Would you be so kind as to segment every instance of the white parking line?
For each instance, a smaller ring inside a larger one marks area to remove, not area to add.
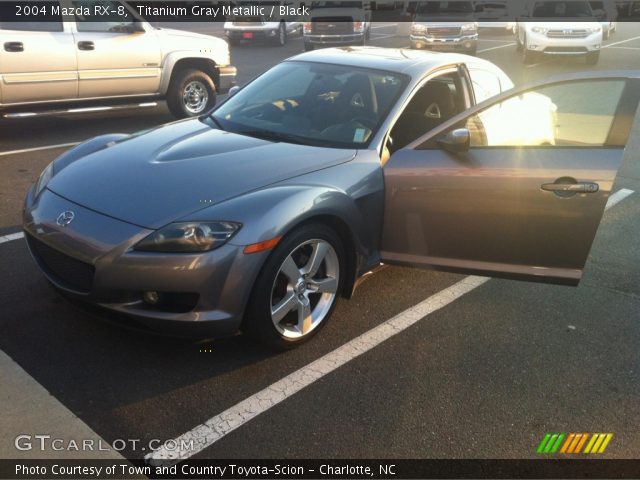
[[[389,38],[396,37],[396,35],[394,34],[379,34],[373,33],[372,35],[371,33],[371,38],[376,40]]]
[[[605,48],[610,48],[613,46],[618,45],[632,41],[640,39],[640,36],[636,36],[628,39],[617,42],[612,43],[602,46],[603,50]]]
[[[311,363],[287,376],[175,439],[176,443],[169,441],[168,444],[190,446],[193,439],[193,449],[181,448],[173,450],[163,447],[145,456],[148,463],[155,465],[179,462],[194,455],[213,444],[229,433],[323,377],[418,322],[425,317],[449,304],[488,281],[487,277],[468,276],[462,280],[417,304]]]
[[[6,243],[9,242],[23,238],[24,236],[23,232],[17,232],[19,233],[15,233],[3,236],[0,236],[0,244]]]
[[[611,195],[608,199],[605,209],[606,210],[614,206],[623,200],[630,195],[634,193],[634,190],[623,188]]]
[[[0,156],[14,155],[15,154],[27,153],[44,150],[76,146],[81,142],[72,142],[74,143],[69,143],[53,145],[23,149],[10,151],[0,152]]]
[[[484,49],[481,49],[476,52],[480,53],[495,50],[504,48],[514,46],[517,44],[513,42],[503,45],[497,46]]]
[[[614,49],[631,50],[640,50],[640,47],[626,47],[615,46],[611,47],[608,47]]]

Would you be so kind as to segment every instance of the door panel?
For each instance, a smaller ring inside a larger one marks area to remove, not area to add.
[[[74,33],[78,63],[79,83],[79,97],[83,98],[150,94],[159,92],[161,76],[161,52],[158,40],[154,31],[130,33],[123,32],[122,27],[135,26],[133,16],[124,22],[121,16],[115,15],[112,21],[98,21],[94,18],[75,17],[78,32]],[[100,5],[104,6],[115,5],[112,10],[117,11],[118,2],[109,0],[73,1],[73,5]]]
[[[466,153],[452,153],[442,148],[429,135],[421,149],[404,149],[393,155],[385,167],[385,206],[382,257],[385,262],[434,267],[473,273],[574,284],[579,280],[623,155],[629,124],[628,113],[638,105],[638,92],[635,83],[623,92],[624,80],[604,85],[601,80],[590,83],[566,84],[564,88],[541,88],[508,99],[504,94],[494,106],[482,109],[458,121],[454,119],[449,129],[464,127],[470,131],[471,145]],[[596,88],[608,87],[598,100],[585,103]]]
[[[61,100],[73,100],[77,98],[78,88],[75,51],[72,33],[63,31],[63,24],[60,18],[51,18],[41,22],[4,23],[0,24],[0,88],[1,96],[0,103],[6,104]]]

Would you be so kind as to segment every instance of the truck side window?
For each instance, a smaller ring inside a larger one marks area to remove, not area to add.
[[[82,16],[76,15],[76,21],[78,32],[118,32],[118,27],[126,26],[130,26],[134,24],[134,19],[125,8],[125,15],[120,15],[118,12],[122,10],[123,6],[120,2],[109,0],[95,0],[91,1],[81,0],[73,0],[74,7],[89,6],[90,15]],[[105,7],[110,13],[106,15],[95,14],[95,6]]]
[[[21,4],[14,2],[0,2],[0,30],[24,31],[37,32],[63,32],[63,25],[61,15],[53,13],[59,5],[59,2],[48,2],[46,9],[42,10],[35,16],[24,14],[18,15],[17,5]],[[38,7],[41,2],[30,2],[24,5],[33,8]],[[15,19],[33,19],[37,17],[37,21],[24,21],[16,22]]]

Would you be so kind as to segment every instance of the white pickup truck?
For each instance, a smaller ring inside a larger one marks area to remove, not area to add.
[[[123,2],[116,0],[61,0],[47,2],[49,8],[35,16],[22,16],[23,21],[15,22],[15,16],[0,16],[0,116],[9,118],[29,115],[148,105],[155,99],[165,99],[172,114],[179,118],[199,115],[215,105],[217,94],[226,92],[235,83],[236,69],[231,64],[228,45],[225,40],[211,36],[176,30],[155,28],[141,18]],[[94,14],[96,6],[111,8],[112,16]],[[65,16],[65,11],[74,13]]]

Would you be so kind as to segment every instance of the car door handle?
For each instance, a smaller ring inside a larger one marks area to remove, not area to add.
[[[77,45],[79,50],[95,50],[95,45],[93,41],[79,41]]]
[[[547,191],[563,193],[595,193],[599,191],[599,186],[597,183],[589,182],[584,182],[582,183],[547,183],[542,185],[541,188]]]
[[[24,46],[22,42],[5,42],[4,45],[4,50],[8,52],[23,52],[24,50]]]

